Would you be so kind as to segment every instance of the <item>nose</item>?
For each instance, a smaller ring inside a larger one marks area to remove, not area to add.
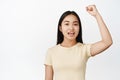
[[[73,30],[73,25],[70,25],[70,29]]]

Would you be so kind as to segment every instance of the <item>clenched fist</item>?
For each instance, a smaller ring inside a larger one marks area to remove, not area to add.
[[[86,7],[86,11],[91,15],[95,17],[96,17],[96,16],[98,13],[98,11],[95,5],[90,5]]]

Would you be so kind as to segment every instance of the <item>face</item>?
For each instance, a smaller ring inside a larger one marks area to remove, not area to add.
[[[60,27],[60,31],[63,33],[64,39],[65,40],[72,40],[76,41],[76,37],[78,36],[79,30],[79,23],[77,17],[71,14],[67,16],[66,16],[62,22]]]

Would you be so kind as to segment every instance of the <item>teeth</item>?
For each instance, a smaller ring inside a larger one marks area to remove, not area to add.
[[[72,32],[67,33],[70,35],[74,35],[76,33]]]

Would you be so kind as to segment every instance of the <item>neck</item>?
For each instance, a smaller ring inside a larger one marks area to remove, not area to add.
[[[62,46],[66,47],[70,47],[76,44],[78,42],[76,40],[72,41],[73,40],[69,41],[64,40],[61,44]]]

